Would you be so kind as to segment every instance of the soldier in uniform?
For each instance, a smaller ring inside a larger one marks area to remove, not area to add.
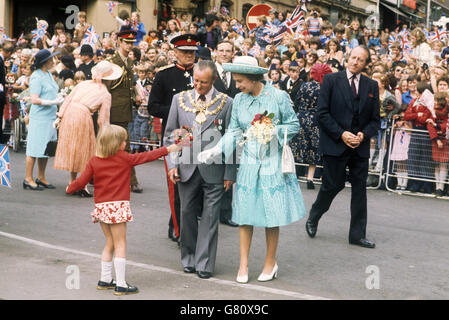
[[[132,110],[133,100],[139,99],[135,92],[135,87],[133,69],[133,61],[128,56],[129,52],[132,50],[134,42],[136,41],[136,32],[129,28],[122,28],[122,31],[118,33],[119,47],[113,56],[107,60],[121,67],[123,71],[122,76],[118,79],[113,81],[110,87],[111,98],[110,123],[113,124],[118,125],[128,130],[128,123],[132,121]],[[131,173],[131,191],[137,193],[142,193],[142,190],[139,186],[134,167]],[[130,152],[130,147],[129,132],[125,151]],[[135,102],[139,104],[139,100]]]
[[[175,64],[171,64],[165,67],[161,68],[154,78],[148,105],[148,110],[151,115],[162,119],[162,133],[164,133],[172,101],[174,95],[183,91],[193,89],[193,70],[195,59],[195,54],[198,49],[199,41],[197,36],[192,34],[185,34],[173,38],[170,42],[174,47],[177,60]],[[168,237],[177,242],[179,238],[180,218],[180,202],[179,198],[178,187],[169,179],[167,174],[167,179],[171,212],[171,217],[169,223]],[[167,163],[165,160],[166,173],[168,174]],[[164,141],[161,140],[161,146]]]

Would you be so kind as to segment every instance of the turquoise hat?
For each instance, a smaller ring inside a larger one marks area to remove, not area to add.
[[[223,63],[222,66],[225,71],[233,73],[244,74],[266,74],[269,70],[268,68],[258,67],[258,61],[254,57],[248,56],[239,56],[234,59],[233,63]]]

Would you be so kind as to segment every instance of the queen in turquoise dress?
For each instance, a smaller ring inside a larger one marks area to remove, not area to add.
[[[227,158],[232,154],[243,139],[244,134],[252,124],[255,114],[274,113],[273,122],[277,124],[272,133],[273,137],[269,143],[262,144],[253,139],[246,140],[241,151],[238,174],[233,199],[233,209],[232,220],[240,225],[239,229],[240,247],[240,266],[236,282],[244,283],[248,282],[248,258],[254,226],[266,227],[267,252],[264,268],[258,279],[260,281],[271,280],[277,276],[278,268],[275,258],[279,235],[279,227],[287,225],[299,220],[305,216],[306,211],[301,191],[295,173],[284,174],[281,169],[282,152],[284,143],[284,131],[287,130],[287,141],[299,132],[299,122],[293,109],[293,104],[288,94],[264,82],[263,75],[269,70],[258,66],[256,59],[248,56],[237,57],[233,64],[223,64],[224,69],[233,73],[233,77],[237,86],[241,91],[235,98],[233,104],[230,124],[225,134],[217,145],[213,148],[200,153],[198,160],[202,162],[210,162],[214,157],[223,152]]]
[[[63,99],[57,97],[59,88],[49,70],[54,66],[53,56],[57,55],[58,52],[51,53],[48,49],[41,49],[35,56],[33,66],[34,71],[30,78],[30,94],[32,106],[30,112],[30,117],[27,136],[26,159],[26,176],[23,182],[23,188],[33,190],[52,189],[55,187],[46,180],[45,173],[48,160],[48,156],[44,154],[49,141],[57,139],[57,133],[52,123],[56,120],[57,105],[62,103]],[[33,181],[33,171],[36,158],[38,163],[38,172],[37,179]]]

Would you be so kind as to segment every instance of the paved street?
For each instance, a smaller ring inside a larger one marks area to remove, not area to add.
[[[368,238],[376,242],[376,250],[366,249],[348,245],[350,188],[345,189],[335,200],[330,211],[322,218],[316,239],[309,239],[304,229],[305,219],[281,229],[278,254],[279,278],[267,283],[258,283],[257,278],[262,269],[265,252],[265,237],[263,228],[255,229],[249,268],[250,283],[244,286],[235,282],[239,258],[238,229],[221,225],[215,276],[208,280],[201,280],[196,275],[184,274],[181,267],[179,250],[176,244],[167,238],[167,227],[169,211],[163,162],[158,161],[137,167],[137,175],[144,190],[144,194],[133,194],[130,199],[135,221],[128,224],[127,281],[139,287],[140,294],[118,298],[109,291],[97,291],[95,287],[99,277],[101,252],[105,241],[99,225],[91,223],[89,214],[93,207],[93,199],[65,195],[64,191],[68,180],[68,173],[54,170],[50,159],[47,179],[58,188],[39,192],[23,190],[22,184],[25,174],[25,157],[23,153],[10,152],[13,183],[13,189],[0,187],[0,299],[7,299],[207,299],[275,299],[449,299],[448,263],[449,259],[449,201],[396,195],[384,191],[368,190]],[[308,190],[301,184],[308,210],[317,195],[317,190]],[[79,270],[79,288],[70,281]]]

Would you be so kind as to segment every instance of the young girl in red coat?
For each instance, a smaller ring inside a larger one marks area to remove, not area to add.
[[[70,194],[84,188],[93,176],[95,208],[91,214],[94,222],[99,222],[106,239],[106,245],[103,251],[101,261],[101,278],[97,286],[98,290],[113,289],[115,295],[138,293],[137,287],[128,285],[125,280],[126,252],[126,223],[132,221],[133,217],[130,208],[130,187],[131,167],[155,160],[172,152],[180,151],[181,147],[177,145],[165,146],[152,151],[134,154],[130,154],[124,151],[126,145],[127,133],[124,128],[114,125],[104,125],[98,134],[96,145],[96,155],[90,159],[81,175],[68,186],[66,192]],[[116,282],[112,279],[112,266],[114,262]],[[114,251],[116,256],[112,262]]]
[[[434,96],[434,105],[435,119],[427,119],[427,125],[430,137],[432,141],[432,157],[436,164],[435,169],[436,190],[435,192],[436,196],[443,196],[444,184],[447,174],[447,164],[449,161],[449,146],[448,141],[446,138],[446,134],[448,127],[448,107],[446,103],[446,92],[437,92]]]
[[[408,153],[407,168],[409,178],[416,178],[408,180],[408,189],[412,192],[432,193],[432,183],[415,179],[433,179],[434,173],[431,144],[427,128],[427,120],[433,117],[429,108],[424,103],[421,98],[421,96],[428,87],[427,83],[422,81],[417,84],[418,97],[412,100],[409,104],[404,116],[404,120],[413,122],[413,130],[411,135]]]

